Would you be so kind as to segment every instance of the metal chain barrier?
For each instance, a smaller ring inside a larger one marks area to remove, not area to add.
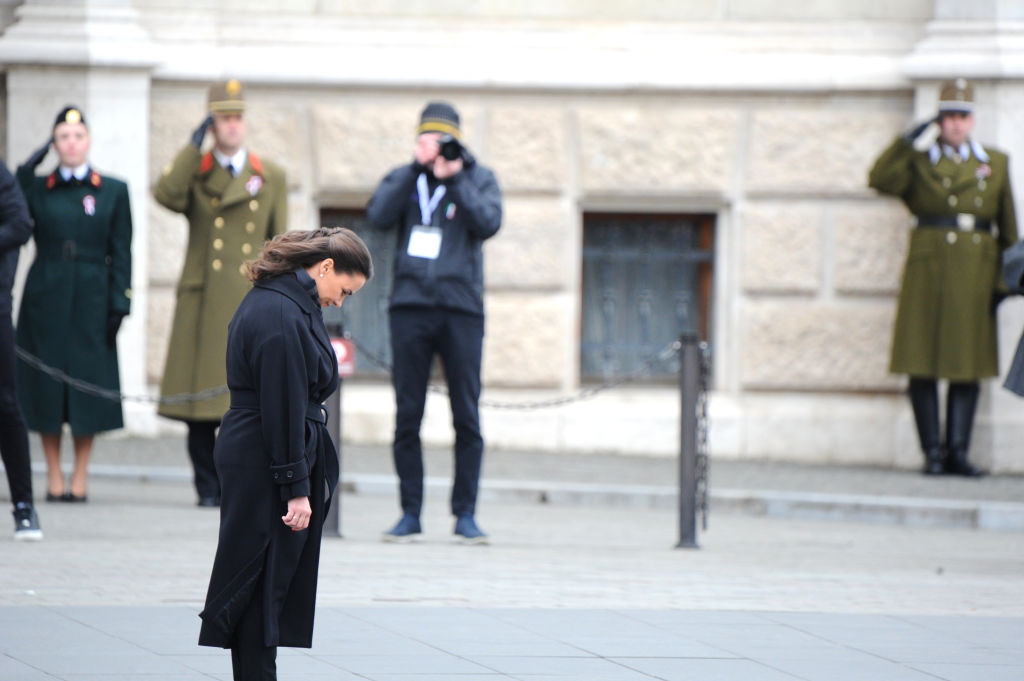
[[[17,356],[24,362],[55,380],[86,394],[115,401],[157,404],[181,404],[206,400],[225,394],[230,390],[226,385],[208,389],[194,393],[183,393],[161,397],[145,395],[129,395],[116,390],[101,387],[83,380],[72,377],[62,370],[47,365],[40,359],[20,347],[15,346]],[[661,351],[647,359],[641,366],[625,375],[597,386],[584,388],[572,395],[530,402],[505,402],[481,399],[480,406],[488,408],[526,411],[558,407],[588,399],[608,390],[630,383],[645,375],[656,365],[670,359],[679,352],[681,344],[678,339],[664,346]],[[374,364],[390,374],[393,367],[353,338],[349,337],[357,349]],[[447,395],[447,390],[443,387],[431,384],[427,387],[431,392]]]
[[[15,346],[16,354],[23,362],[56,380],[83,393],[114,401],[159,404],[181,404],[206,400],[225,394],[230,390],[227,385],[208,389],[194,393],[182,393],[161,397],[155,397],[147,395],[128,395],[116,390],[101,387],[83,380],[72,377],[65,372],[45,364],[42,360],[20,347]]]
[[[558,407],[591,398],[603,392],[631,382],[641,377],[657,364],[668,360],[678,353],[681,347],[681,342],[676,340],[666,345],[661,351],[647,359],[641,366],[629,373],[612,381],[607,381],[598,386],[584,388],[572,395],[529,402],[505,402],[489,400],[480,400],[479,406],[493,409],[526,411]],[[391,365],[350,336],[349,338],[359,352],[366,356],[374,365],[390,374],[393,370]],[[427,390],[447,396],[447,389],[430,383]]]
[[[697,408],[696,435],[697,458],[696,463],[696,505],[701,521],[702,530],[706,531],[708,526],[709,506],[709,471],[710,465],[708,441],[708,394],[711,372],[710,349],[708,342],[701,342],[699,346],[700,356],[700,372]]]

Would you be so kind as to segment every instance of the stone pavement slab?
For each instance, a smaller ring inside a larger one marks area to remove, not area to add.
[[[674,550],[676,521],[674,510],[644,506],[550,504],[496,499],[480,504],[479,521],[492,537],[491,547],[452,545],[446,490],[430,488],[424,513],[425,541],[415,545],[383,544],[378,537],[399,514],[394,495],[348,494],[341,501],[343,538],[324,539],[314,649],[280,651],[281,680],[429,681],[439,680],[732,681],[995,681],[1024,678],[1024,540],[1020,532],[799,519],[726,513],[714,515],[698,550]],[[19,544],[0,534],[0,679],[6,681],[150,681],[232,679],[228,652],[197,647],[198,619],[215,547],[219,513],[196,507],[189,481],[97,476],[91,480],[88,504],[39,504],[45,541]]]
[[[1019,679],[1024,671],[1024,653],[1018,643],[1024,632],[1024,618],[960,618],[806,613],[577,609],[501,609],[462,607],[329,607],[319,610],[313,649],[281,649],[277,663],[281,681],[304,679],[372,680],[487,679],[621,681],[735,681],[909,681]],[[197,608],[186,606],[109,606],[73,607],[10,606],[0,608],[4,637],[0,646],[0,671],[6,681],[65,680],[231,679],[230,658],[225,650],[195,647]],[[628,650],[630,640],[657,642],[656,650]],[[504,641],[501,652],[487,647],[493,641]],[[184,641],[194,644],[188,652],[179,648]]]

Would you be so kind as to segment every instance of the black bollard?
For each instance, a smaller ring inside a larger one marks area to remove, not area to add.
[[[680,369],[679,373],[681,400],[679,474],[679,541],[675,548],[699,548],[697,541],[696,515],[697,505],[697,458],[698,452],[697,441],[698,419],[697,409],[700,385],[701,361],[699,339],[692,335],[682,335],[680,339]]]

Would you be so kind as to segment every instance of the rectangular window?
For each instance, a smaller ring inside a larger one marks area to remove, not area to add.
[[[324,310],[324,318],[330,332],[332,324],[340,324],[355,340],[358,347],[355,377],[388,378],[389,372],[381,364],[391,365],[391,356],[388,317],[388,309],[396,236],[395,230],[384,231],[371,227],[363,209],[321,209],[321,225],[332,227],[346,227],[356,232],[368,246],[373,260],[374,276],[356,295],[346,300],[342,308],[328,308]]]
[[[713,256],[714,215],[695,215],[584,213],[583,220],[581,379],[585,381],[611,380],[631,374],[647,364],[664,348],[685,333],[708,340]],[[675,378],[678,371],[678,356],[667,362],[654,362],[647,373],[638,380],[658,382]]]

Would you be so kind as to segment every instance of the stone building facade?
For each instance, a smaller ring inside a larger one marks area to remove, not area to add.
[[[866,172],[881,149],[908,124],[932,111],[938,81],[959,74],[977,80],[979,139],[1019,157],[1024,149],[1024,52],[1017,50],[1024,10],[1009,0],[824,1],[708,0],[683,3],[553,0],[542,2],[377,2],[254,0],[0,0],[0,62],[3,66],[0,149],[12,165],[45,139],[52,114],[67,101],[79,102],[91,120],[96,167],[129,180],[133,195],[136,306],[121,338],[124,384],[129,392],[153,394],[161,376],[186,235],[184,220],[154,204],[148,189],[203,116],[206,84],[231,75],[247,83],[251,149],[282,164],[288,172],[291,228],[314,228],[326,209],[360,210],[384,172],[409,158],[419,109],[428,98],[448,98],[462,111],[466,141],[481,160],[495,170],[505,193],[504,229],[485,247],[488,313],[484,377],[486,399],[519,402],[572,394],[581,387],[580,360],[584,215],[593,213],[710,215],[714,226],[711,294],[705,314],[713,356],[710,408],[712,453],[717,456],[917,466],[920,458],[901,378],[886,373],[892,318],[910,219],[901,205],[866,189]],[[673,384],[639,383],[556,409],[531,411],[484,409],[484,433],[491,447],[673,455],[678,449],[679,395]],[[998,471],[1024,471],[1024,456],[1016,445],[1024,431],[1024,404],[991,382],[985,386],[973,447],[976,460]],[[345,382],[344,435],[350,441],[389,442],[393,409],[389,385],[370,379]],[[1024,325],[1024,303],[1010,300],[999,312],[1004,366]],[[449,415],[441,396],[430,397],[424,434],[429,443],[449,441]],[[170,428],[149,406],[129,404],[129,431],[154,432]]]

